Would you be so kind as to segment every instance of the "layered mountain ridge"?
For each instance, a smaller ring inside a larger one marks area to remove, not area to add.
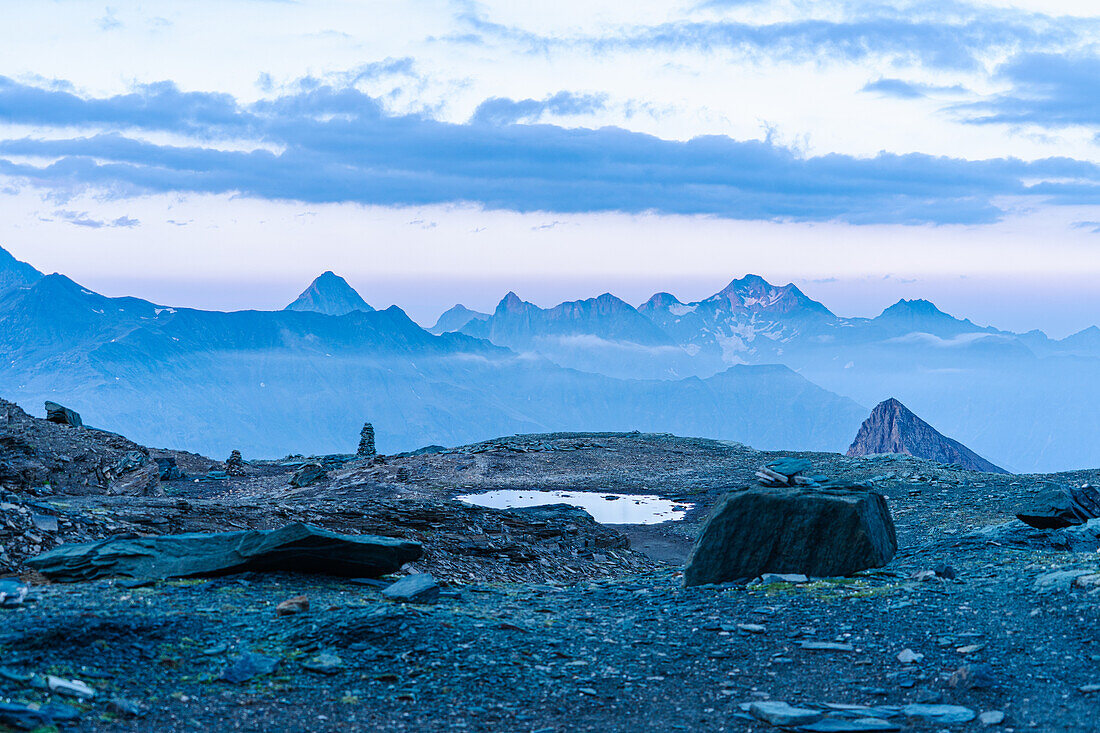
[[[107,298],[57,274],[0,296],[0,393],[32,412],[47,399],[71,406],[97,425],[153,445],[175,445],[218,456],[235,447],[252,456],[276,456],[304,450],[319,453],[354,450],[363,421],[373,421],[382,452],[409,450],[429,444],[461,444],[510,433],[584,429],[665,431],[714,436],[775,448],[792,445],[821,450],[839,450],[844,434],[854,430],[863,411],[855,401],[829,393],[780,365],[740,366],[705,379],[635,380],[565,368],[531,352],[523,354],[464,333],[429,334],[395,306],[380,311],[329,307],[353,300],[328,298],[344,289],[332,278],[323,278],[310,294],[313,308],[229,313],[163,306],[135,298]],[[596,319],[627,306],[609,296],[582,307],[560,309],[560,321]],[[633,326],[667,343],[668,338],[639,316]],[[762,411],[780,416],[775,422],[752,419]]]
[[[377,312],[336,273],[322,273],[287,310],[222,313],[164,306],[133,298],[106,298],[58,274],[46,276],[10,257],[0,257],[0,282],[17,283],[0,297],[0,391],[30,407],[44,398],[68,403],[147,443],[179,443],[218,455],[230,444],[261,456],[304,447],[321,452],[341,450],[367,418],[375,422],[382,450],[405,450],[429,443],[453,444],[511,432],[569,429],[646,429],[737,440],[765,448],[843,450],[866,413],[860,404],[875,404],[892,395],[996,464],[1017,471],[1058,470],[1100,464],[1100,448],[1086,438],[1100,429],[1100,417],[1087,406],[1100,399],[1100,329],[1091,328],[1057,342],[1038,332],[1016,334],[954,317],[924,300],[901,300],[874,318],[841,318],[791,284],[779,287],[754,274],[735,280],[712,296],[690,303],[659,292],[637,308],[609,293],[544,309],[509,292],[490,315],[456,305],[429,332],[396,307]]]

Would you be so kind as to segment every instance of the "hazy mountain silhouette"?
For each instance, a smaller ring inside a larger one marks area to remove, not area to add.
[[[469,309],[461,304],[457,304],[439,316],[435,324],[427,330],[432,333],[439,334],[457,331],[473,320],[485,320],[491,318],[490,314],[480,312]]]

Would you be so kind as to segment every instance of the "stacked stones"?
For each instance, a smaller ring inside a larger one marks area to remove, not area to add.
[[[373,426],[370,422],[366,422],[361,431],[359,444],[357,452],[357,456],[361,458],[373,458],[376,456],[375,435]]]
[[[245,463],[239,450],[234,449],[231,453],[230,457],[225,461],[226,469],[226,474],[233,477],[242,477],[246,475],[245,467]]]

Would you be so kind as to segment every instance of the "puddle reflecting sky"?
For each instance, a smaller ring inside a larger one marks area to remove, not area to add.
[[[651,524],[680,520],[693,505],[685,502],[678,502],[652,495],[640,495],[542,490],[495,490],[483,493],[458,496],[458,500],[475,505],[498,509],[535,506],[564,503],[584,509],[598,522],[605,524]]]

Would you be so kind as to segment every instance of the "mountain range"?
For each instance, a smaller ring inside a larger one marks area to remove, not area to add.
[[[338,277],[323,275],[288,310],[224,312],[167,307],[135,298],[109,298],[92,291],[57,273],[11,288],[0,300],[0,393],[32,410],[49,399],[77,409],[91,425],[131,436],[145,444],[176,445],[217,457],[236,448],[251,456],[354,451],[363,421],[374,422],[379,450],[394,453],[431,444],[460,444],[511,433],[565,430],[664,431],[721,437],[761,446],[838,450],[865,412],[855,401],[827,392],[782,365],[736,366],[703,379],[655,380],[623,379],[563,367],[537,354],[519,353],[463,333],[431,334],[408,318],[398,306],[373,310]],[[319,310],[348,311],[334,316]]]
[[[31,410],[45,398],[71,405],[93,423],[148,444],[178,444],[217,456],[235,447],[257,457],[296,451],[330,452],[353,449],[362,421],[374,422],[380,450],[394,452],[433,443],[456,444],[508,433],[575,429],[667,431],[741,441],[762,448],[843,451],[868,411],[864,407],[895,395],[939,428],[1000,465],[1015,471],[1059,470],[1100,464],[1100,447],[1089,438],[1100,429],[1100,417],[1088,406],[1100,398],[1100,329],[1091,328],[1057,342],[1036,331],[1020,335],[953,317],[924,300],[902,300],[873,318],[841,318],[791,284],[778,287],[753,274],[736,280],[709,298],[689,303],[659,292],[637,308],[609,293],[544,309],[508,292],[491,314],[456,305],[425,330],[395,306],[376,311],[342,277],[326,271],[283,311],[220,312],[168,307],[134,298],[106,298],[58,274],[46,276],[0,251],[0,393]]]
[[[459,325],[454,330],[545,357],[564,366],[626,378],[683,379],[692,376],[704,378],[735,365],[783,364],[826,390],[872,405],[894,394],[941,428],[1001,465],[1017,471],[1052,471],[1100,464],[1100,447],[1087,437],[1100,429],[1100,416],[1087,406],[1100,398],[1100,329],[1093,327],[1058,341],[1038,331],[1019,334],[953,317],[926,300],[900,300],[872,319],[840,317],[790,284],[778,287],[755,275],[747,275],[704,300],[684,303],[670,293],[658,293],[636,308],[612,296],[569,302],[544,310],[509,293],[490,316]],[[639,325],[639,315],[650,322],[660,333]]]

